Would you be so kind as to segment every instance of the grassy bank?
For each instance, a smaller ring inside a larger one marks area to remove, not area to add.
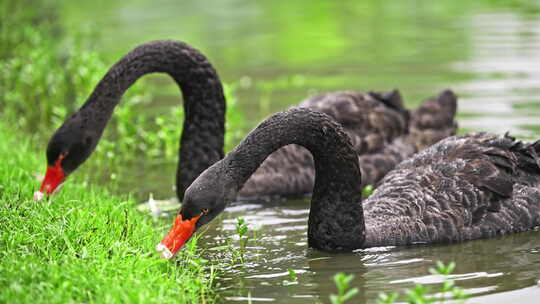
[[[2,124],[0,130],[0,214],[0,303],[46,303],[91,302],[112,303],[116,302],[145,303],[213,303],[212,284],[215,273],[196,253],[196,245],[193,241],[180,255],[178,264],[160,260],[154,252],[155,245],[161,239],[168,224],[161,227],[153,223],[152,219],[137,212],[133,207],[134,202],[130,198],[113,196],[105,190],[94,187],[87,187],[79,183],[68,183],[52,201],[41,203],[32,202],[32,195],[39,183],[34,176],[34,172],[43,172],[45,164],[32,145],[29,137],[10,131]]]

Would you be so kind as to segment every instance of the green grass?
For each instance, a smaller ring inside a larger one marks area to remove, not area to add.
[[[192,241],[180,254],[177,263],[159,259],[153,249],[163,236],[170,223],[156,225],[152,219],[137,212],[133,207],[134,202],[128,197],[115,196],[102,189],[89,187],[71,180],[54,199],[43,203],[33,202],[32,196],[39,183],[34,176],[34,172],[43,172],[44,163],[40,153],[36,153],[29,137],[8,130],[5,125],[0,125],[0,212],[0,303],[62,303],[77,302],[126,303],[213,303],[215,295],[211,291],[216,273],[197,253],[196,242]]]

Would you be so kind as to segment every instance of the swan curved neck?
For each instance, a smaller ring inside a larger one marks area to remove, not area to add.
[[[236,181],[238,191],[269,154],[283,146],[290,144],[296,144],[306,147],[312,154],[315,162],[316,176],[308,224],[308,240],[311,247],[328,251],[347,251],[362,247],[364,240],[364,224],[361,200],[361,176],[357,158],[349,138],[342,128],[327,115],[304,108],[295,108],[276,114],[266,120],[254,130],[230,153],[224,158],[225,169],[232,180]]]
[[[180,159],[177,174],[177,192],[179,199],[183,198],[185,190],[198,175],[208,167],[223,157],[225,108],[225,100],[221,83],[216,71],[202,54],[185,43],[174,41],[155,41],[138,46],[126,55],[111,68],[97,86],[86,102],[79,111],[82,116],[88,118],[89,125],[96,130],[98,140],[111,116],[114,109],[127,89],[142,76],[150,73],[159,72],[169,74],[180,87],[184,97],[184,108],[185,118],[179,154]]]

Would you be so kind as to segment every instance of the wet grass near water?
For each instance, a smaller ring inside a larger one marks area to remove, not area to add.
[[[27,138],[21,134],[8,131],[4,125],[0,125],[0,160],[0,278],[0,303],[66,303],[70,302],[131,303],[213,303],[216,295],[212,292],[216,271],[197,252],[196,241],[192,241],[180,254],[177,263],[159,259],[154,249],[169,225],[157,224],[149,217],[135,211],[133,198],[113,196],[106,190],[87,186],[83,183],[70,182],[54,199],[38,204],[31,199],[39,183],[32,173],[42,169],[44,164]]]

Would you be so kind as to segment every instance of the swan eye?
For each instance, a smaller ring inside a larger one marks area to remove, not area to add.
[[[202,212],[204,215],[208,214],[209,210],[208,208],[204,208],[203,210],[202,208]]]

